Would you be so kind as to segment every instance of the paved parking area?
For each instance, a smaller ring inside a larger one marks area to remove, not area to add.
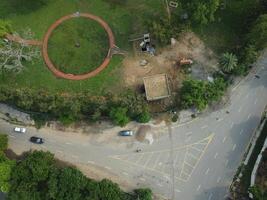
[[[204,154],[213,137],[213,134],[207,137],[194,143],[190,144],[180,147],[174,148],[173,150],[167,149],[156,151],[151,151],[119,155],[111,156],[111,158],[124,162],[128,163],[130,167],[134,165],[145,170],[153,171],[164,176],[169,176],[173,166],[174,170],[175,178],[182,181],[187,182],[190,178],[194,170]]]

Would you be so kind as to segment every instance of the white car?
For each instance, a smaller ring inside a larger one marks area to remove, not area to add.
[[[22,133],[26,133],[26,128],[20,127],[15,127],[14,130],[15,132]]]

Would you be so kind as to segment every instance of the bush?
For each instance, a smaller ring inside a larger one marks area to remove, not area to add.
[[[249,43],[254,44],[257,49],[260,50],[265,49],[263,48],[267,47],[267,14],[263,14],[265,15],[260,15],[254,24],[248,36]]]
[[[4,134],[0,134],[0,151],[3,151],[7,149],[8,143],[8,136]]]
[[[244,49],[241,54],[241,62],[246,65],[253,64],[256,60],[258,56],[258,53],[256,48],[255,45],[250,44],[248,45],[244,48]]]
[[[136,199],[145,200],[152,200],[152,193],[151,189],[145,188],[143,189],[138,189],[134,191],[136,196]]]
[[[183,82],[183,85],[181,89],[181,93],[180,98],[182,107],[186,109],[191,107],[195,107],[199,110],[201,110],[205,109],[208,104],[214,101],[218,101],[222,96],[227,86],[226,81],[222,78],[216,78],[213,83],[209,82],[196,80],[192,80],[190,79]]]
[[[151,117],[149,113],[150,112],[145,111],[143,112],[137,117],[137,121],[140,123],[146,123],[150,121]]]
[[[127,113],[128,109],[124,107],[114,107],[116,108],[111,108],[109,116],[110,116],[111,120],[113,120],[113,122],[117,125],[121,126],[122,127],[124,126],[130,121],[127,115]]]

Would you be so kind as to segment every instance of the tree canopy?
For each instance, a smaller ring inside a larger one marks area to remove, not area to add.
[[[11,185],[8,195],[8,200],[27,200],[31,199],[36,200],[109,200],[135,200],[136,192],[132,195],[124,193],[117,184],[109,180],[105,179],[99,182],[86,177],[77,169],[73,167],[58,167],[53,155],[48,152],[38,151],[34,151],[27,154],[26,157],[15,165],[11,173],[10,183]],[[142,200],[151,200],[152,192],[143,192],[139,199]],[[1,164],[0,166],[0,179],[1,177]]]
[[[262,49],[266,47],[267,45],[267,14],[263,14],[265,15],[260,15],[256,21],[255,22],[249,34],[248,35],[248,39],[250,43],[255,45],[258,49]]]
[[[188,109],[186,108],[194,107],[198,109],[198,110],[202,110],[205,109],[208,104],[214,101],[218,101],[224,93],[225,88],[226,90],[226,84],[223,78],[218,78],[211,82],[203,81],[190,79],[183,82],[183,85],[181,89],[181,96],[180,98],[182,107]]]
[[[219,6],[220,2],[220,0],[191,0],[187,1],[183,1],[186,6],[186,7],[189,12],[190,13],[188,13],[194,23],[198,23],[201,25],[205,25],[215,20],[215,14]]]

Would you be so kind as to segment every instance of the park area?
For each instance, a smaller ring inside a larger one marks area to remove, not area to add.
[[[226,0],[222,2],[216,0],[212,2],[215,9],[210,5],[208,13],[203,13],[203,21],[197,21],[201,18],[195,18],[196,3],[188,4],[183,0],[168,1],[156,0],[77,0],[73,1],[69,0],[38,0],[34,1],[22,0],[0,0],[0,15],[2,20],[9,21],[12,28],[12,34],[17,33],[23,38],[27,39],[24,35],[25,29],[30,30],[32,40],[37,41],[38,45],[35,57],[29,62],[25,56],[20,60],[24,67],[19,73],[2,69],[0,76],[0,86],[15,89],[22,101],[18,103],[17,97],[11,98],[9,94],[2,101],[15,104],[23,109],[31,109],[34,102],[26,102],[23,92],[27,88],[47,96],[53,94],[70,99],[85,93],[91,97],[119,94],[130,90],[144,96],[148,94],[149,84],[155,87],[161,87],[162,92],[154,97],[147,97],[146,100],[157,100],[149,103],[153,108],[149,111],[160,112],[179,106],[180,90],[185,80],[197,80],[196,85],[204,83],[202,88],[210,88],[212,99],[200,99],[205,102],[190,103],[191,99],[181,99],[186,102],[182,108],[196,107],[202,110],[212,101],[217,101],[225,89],[225,78],[232,73],[244,73],[255,56],[243,65],[244,61],[238,62],[240,50],[246,45],[245,40],[247,31],[247,23],[258,17],[252,14],[259,8],[259,1],[254,2],[247,0]],[[219,63],[221,54],[229,52],[226,56],[226,60],[234,60],[230,69],[220,69]],[[145,86],[145,77],[160,76],[165,77],[161,85],[151,82]],[[105,107],[102,111],[98,110],[82,113],[88,115],[93,113],[98,116],[102,114],[109,115]],[[40,108],[43,104],[33,110],[39,112],[47,111],[49,108]],[[136,119],[140,114],[140,109],[136,108],[138,114],[131,115],[130,119]],[[93,20],[83,17],[87,15],[91,15],[100,20]],[[82,106],[79,102],[74,109],[79,110]],[[218,71],[225,71],[223,79]],[[63,76],[58,76],[62,71],[68,79]],[[194,84],[189,83],[187,87],[192,88]],[[119,102],[115,102],[114,106],[118,107]],[[145,39],[148,32],[150,38]],[[81,118],[77,110],[77,118]],[[57,22],[66,17],[65,21]],[[91,75],[83,76],[86,72]],[[170,2],[177,2],[171,6]],[[128,108],[127,114],[132,109]]]

